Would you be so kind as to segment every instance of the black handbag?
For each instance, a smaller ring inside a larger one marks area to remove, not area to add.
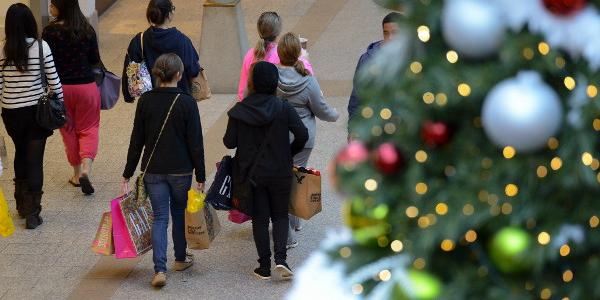
[[[66,111],[63,101],[59,99],[55,93],[49,89],[47,79],[45,72],[45,67],[44,63],[45,57],[43,53],[43,44],[41,39],[38,40],[39,54],[39,64],[43,93],[38,100],[36,116],[36,120],[39,125],[45,129],[52,130],[60,128],[67,122]]]

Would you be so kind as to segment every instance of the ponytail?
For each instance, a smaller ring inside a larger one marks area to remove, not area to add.
[[[296,71],[301,75],[304,77],[310,75],[310,73],[305,67],[303,62],[299,60],[297,60],[293,66]]]
[[[260,38],[255,47],[254,52],[255,61],[263,60],[266,54],[267,50],[268,44],[274,42],[277,38],[281,32],[282,25],[281,20],[279,16],[276,12],[263,12],[259,18],[257,24],[257,28]]]
[[[257,43],[254,49],[254,53],[255,61],[258,61],[263,60],[266,55],[267,47],[267,43],[264,39],[260,39]]]
[[[295,34],[290,32],[285,34],[280,40],[278,46],[278,55],[280,59],[281,64],[285,66],[292,67],[300,74],[303,76],[307,76],[311,74],[305,67],[303,62],[299,60],[301,53],[301,46],[299,38]]]

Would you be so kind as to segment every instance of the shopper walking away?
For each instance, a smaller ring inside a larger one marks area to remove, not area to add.
[[[224,141],[225,146],[230,149],[236,149],[234,168],[238,174],[254,183],[251,188],[253,196],[252,226],[254,239],[259,257],[259,266],[253,273],[261,279],[269,279],[271,275],[271,254],[269,236],[269,219],[273,224],[273,234],[275,269],[278,276],[284,279],[291,279],[293,274],[287,263],[287,253],[286,244],[289,224],[288,213],[292,179],[292,157],[302,150],[308,138],[308,132],[294,109],[288,104],[275,96],[278,80],[277,66],[267,62],[257,62],[251,71],[250,95],[233,107],[228,113],[229,119]],[[293,141],[290,146],[289,131],[294,135]]]
[[[57,70],[62,81],[64,92],[64,100],[67,113],[67,124],[60,129],[64,144],[68,161],[73,169],[73,174],[68,182],[75,187],[80,187],[84,194],[89,195],[95,193],[91,181],[92,165],[98,151],[100,115],[100,93],[95,81],[93,66],[100,63],[100,58],[96,33],[81,11],[77,0],[50,0],[50,13],[55,19],[44,29],[43,37],[48,43],[53,52]]]
[[[2,118],[7,132],[15,146],[14,171],[15,197],[18,214],[26,219],[26,229],[35,229],[44,222],[40,215],[42,207],[41,203],[43,183],[43,163],[46,141],[53,132],[40,126],[36,121],[37,103],[43,92],[41,72],[44,72],[47,78],[49,90],[62,99],[63,95],[62,86],[55,67],[51,49],[45,41],[41,41],[43,55],[40,55],[37,24],[31,11],[25,4],[17,3],[10,6],[6,14],[5,25],[6,38],[0,52],[0,98],[2,105]],[[40,58],[43,67],[40,71]]]
[[[238,87],[238,98],[240,101],[245,97],[248,84],[248,78],[251,66],[258,61],[264,61],[279,65],[280,62],[277,50],[277,39],[281,32],[282,24],[280,16],[275,12],[263,12],[259,18],[257,23],[257,27],[259,35],[259,39],[255,47],[248,50],[244,58],[240,74],[240,79]],[[301,60],[308,71],[312,74],[314,74],[312,66],[308,60],[304,56]]]
[[[190,39],[176,28],[171,26],[174,15],[176,9],[171,0],[151,0],[147,6],[146,17],[151,26],[143,32],[136,35],[130,42],[125,59],[122,80],[122,91],[126,102],[133,102],[135,98],[130,95],[129,90],[127,71],[127,67],[131,61],[140,63],[145,62],[149,70],[152,70],[158,57],[167,53],[173,53],[179,56],[184,64],[184,68],[181,81],[179,81],[178,86],[182,91],[189,94],[191,86],[192,78],[196,77],[200,72],[199,56]],[[155,84],[157,79],[155,74],[151,74],[153,84]]]
[[[308,130],[309,138],[302,151],[294,156],[294,165],[306,167],[313,148],[315,144],[316,128],[316,118],[329,122],[334,122],[338,120],[339,114],[337,110],[329,105],[326,101],[319,85],[315,77],[310,74],[299,59],[301,55],[301,43],[299,38],[293,33],[287,33],[280,40],[278,44],[278,54],[281,62],[278,67],[279,73],[279,81],[277,93],[278,97],[288,100],[290,105],[296,110],[302,121]],[[290,228],[288,237],[287,248],[297,247],[298,243],[294,231],[300,231],[301,227],[301,221],[297,216],[290,215]]]
[[[195,174],[198,190],[204,191],[205,173],[203,139],[198,107],[194,99],[178,87],[184,73],[184,65],[177,55],[172,53],[159,56],[152,71],[158,82],[157,87],[141,96],[137,105],[133,129],[123,179],[122,188],[125,193],[129,190],[129,180],[133,175],[144,148],[141,166],[145,172],[144,183],[152,205],[154,216],[152,232],[154,274],[152,285],[159,288],[166,284],[167,260],[167,231],[169,220],[169,210],[172,218],[172,236],[175,254],[174,270],[182,271],[193,265],[193,258],[186,255],[186,248],[184,211],[187,203],[187,193],[191,186],[193,174]]]

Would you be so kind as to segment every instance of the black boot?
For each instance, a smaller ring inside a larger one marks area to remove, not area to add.
[[[44,222],[40,215],[42,207],[41,206],[41,199],[43,192],[35,192],[27,191],[24,193],[23,212],[26,217],[26,229],[35,229]]]
[[[24,192],[25,192],[27,188],[27,184],[26,180],[22,179],[15,179],[17,178],[13,179],[15,187],[14,196],[16,202],[16,206],[18,213],[18,214],[21,218],[25,218],[25,213],[24,215],[23,210]]]

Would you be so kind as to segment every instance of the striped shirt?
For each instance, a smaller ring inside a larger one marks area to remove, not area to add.
[[[38,42],[31,38],[27,38],[27,42],[32,44],[29,48],[29,55],[27,71],[23,72],[19,72],[15,66],[11,65],[3,67],[5,59],[3,51],[0,50],[0,97],[2,108],[12,109],[36,105],[38,100],[43,93],[41,79]],[[43,40],[44,67],[44,71],[47,77],[48,85],[49,89],[58,95],[59,99],[63,99],[63,92],[61,83],[55,67],[51,50],[47,43]],[[1,44],[0,49],[4,49]]]

